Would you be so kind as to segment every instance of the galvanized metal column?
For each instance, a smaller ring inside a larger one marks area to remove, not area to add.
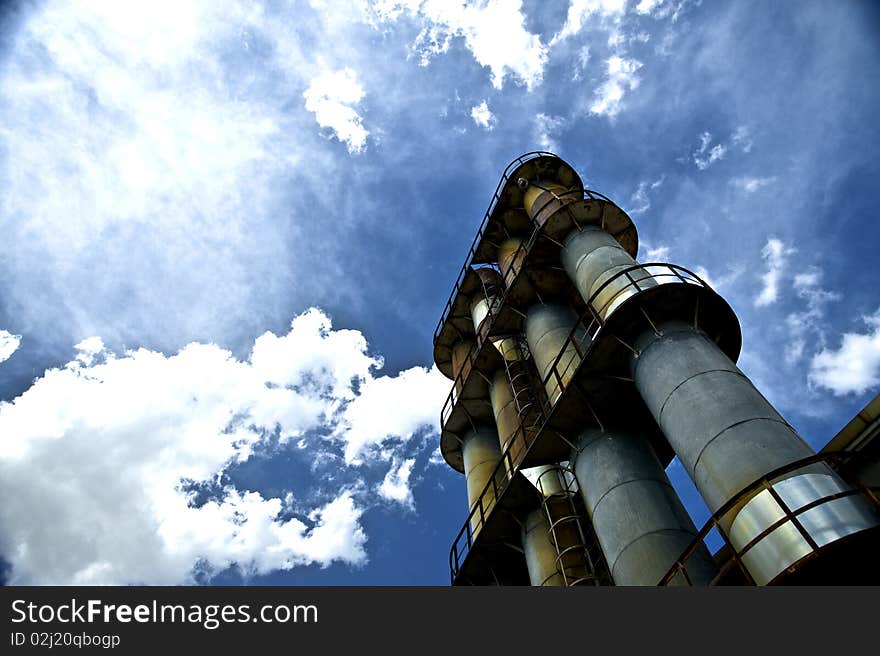
[[[496,423],[502,453],[506,451],[520,430],[520,419],[514,398],[514,392],[508,380],[507,374],[504,369],[500,369],[495,372],[489,388],[491,404]],[[516,460],[518,454],[511,453],[512,460]]]
[[[740,491],[769,472],[815,453],[711,339],[688,323],[673,321],[658,326],[658,331],[648,330],[635,341],[636,353],[631,359],[631,371],[638,390],[711,510],[716,511]],[[876,524],[876,520],[858,497],[843,497],[815,507],[798,517],[820,546]],[[767,582],[812,550],[790,521],[774,530],[746,554],[743,561],[758,584]],[[747,500],[723,523],[735,548],[741,548],[784,515],[770,494],[761,493]],[[775,486],[794,509],[847,487],[828,467],[821,465],[794,474]]]
[[[599,541],[616,583],[622,585],[656,585],[695,538],[697,531],[647,440],[637,430],[614,430],[604,433],[599,429],[588,429],[580,435],[577,453],[572,456],[578,481]],[[596,225],[572,230],[564,240],[562,255],[563,266],[584,300],[588,302],[598,317],[604,321],[624,300],[657,283],[641,269],[607,283],[612,277],[638,264],[612,236]],[[707,584],[718,571],[707,549],[700,549],[688,562],[688,574],[694,584]],[[632,285],[633,279],[639,283],[639,288]]]
[[[530,580],[531,586],[562,586],[566,583],[559,569],[558,553],[552,539],[550,520],[543,504],[527,514],[522,525],[522,543]],[[559,492],[563,489],[552,464],[529,469],[535,477],[543,483],[539,488],[545,498]]]
[[[580,362],[578,354],[571,342],[567,341],[578,319],[573,309],[566,305],[554,304],[537,304],[529,307],[525,323],[525,333],[527,342],[535,362],[539,377],[543,381],[549,402],[553,404],[561,394]],[[574,337],[586,347],[587,333],[582,327]],[[561,357],[554,367],[557,358],[561,352]]]
[[[595,531],[616,585],[656,585],[696,537],[697,531],[649,443],[636,429],[606,430],[590,428],[581,433],[571,460],[577,480]],[[688,576],[694,585],[706,585],[718,573],[709,551],[703,547],[687,563]],[[680,573],[673,582],[683,584],[687,581]]]
[[[474,509],[503,456],[498,434],[494,427],[484,426],[475,426],[462,437],[462,454],[470,509]],[[478,269],[477,273],[482,283],[482,289],[471,298],[470,307],[472,320],[477,338],[485,337],[492,320],[492,312],[497,302],[501,279],[497,272],[491,269]],[[482,514],[486,517],[496,501],[493,495],[487,495],[482,501]],[[459,361],[459,368],[463,366],[467,352],[463,345],[457,351],[453,351],[454,364]],[[479,510],[471,522],[474,529],[482,524],[482,518]]]
[[[595,226],[588,226],[580,230],[574,230],[565,238],[562,253],[563,266],[584,300],[590,302],[600,319],[604,319],[614,311],[622,302],[640,291],[657,284],[646,271],[638,269],[632,271],[629,278],[624,275],[606,284],[609,279],[637,263],[610,234]],[[633,285],[633,281],[638,282],[638,287]]]
[[[486,267],[474,269],[482,284],[482,290],[474,295],[471,300],[470,309],[475,332],[478,340],[485,337],[497,309],[504,283],[499,273],[493,269]]]
[[[511,282],[518,274],[522,267],[523,262],[525,258],[525,251],[522,247],[523,243],[522,239],[518,237],[510,237],[501,243],[498,249],[498,264],[500,272],[504,279],[505,285],[509,286]]]
[[[462,442],[462,451],[469,504],[469,508],[473,508],[493,474],[501,458],[501,451],[497,433],[493,428],[487,426],[468,431],[464,436]],[[486,498],[484,502],[483,510],[488,512],[490,505],[494,503],[494,498]]]
[[[465,369],[470,352],[473,346],[473,340],[460,340],[453,345],[451,353],[452,370],[456,395],[462,391],[465,376],[459,377],[463,370]]]

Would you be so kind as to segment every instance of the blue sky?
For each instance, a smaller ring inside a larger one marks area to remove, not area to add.
[[[880,379],[880,293],[877,288],[878,122],[880,111],[880,13],[872,2],[699,2],[684,0],[616,0],[448,2],[427,1],[155,2],[136,7],[108,1],[58,2],[7,2],[0,15],[0,536],[4,578],[11,583],[126,583],[447,584],[447,551],[467,512],[463,478],[437,459],[437,422],[450,382],[432,368],[432,331],[504,165],[522,152],[548,148],[574,164],[587,184],[628,209],[641,232],[640,259],[673,261],[703,274],[738,312],[745,336],[740,366],[812,445],[819,448],[876,393]],[[706,513],[675,463],[670,471],[699,524]]]

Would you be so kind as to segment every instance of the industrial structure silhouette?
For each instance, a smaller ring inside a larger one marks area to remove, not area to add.
[[[739,323],[731,307],[697,275],[675,264],[637,261],[638,232],[627,214],[604,195],[585,189],[575,169],[552,153],[530,152],[506,167],[434,334],[434,358],[440,370],[455,382],[441,413],[441,451],[447,463],[465,476],[470,512],[450,551],[451,581],[457,585],[685,585],[877,582],[880,529],[877,398],[817,455],[735,365],[742,344]],[[713,514],[706,527],[698,531],[664,471],[676,455]]]

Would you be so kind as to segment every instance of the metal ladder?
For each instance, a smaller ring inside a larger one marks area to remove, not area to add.
[[[561,465],[554,465],[543,472],[539,478],[539,489],[542,493],[542,507],[548,521],[548,536],[556,552],[556,569],[566,587],[586,585],[596,586],[610,584],[610,577],[593,531],[581,521],[581,513],[576,504],[578,490],[573,474],[568,468]],[[551,475],[559,480],[561,489],[546,494],[540,480],[546,475]]]
[[[516,340],[517,359],[504,358],[505,374],[511,390],[518,417],[519,426],[524,442],[513,459],[516,466],[518,466],[528,447],[533,441],[544,418],[539,398],[537,397],[535,384],[536,374],[529,350],[524,338],[519,334],[508,338]]]

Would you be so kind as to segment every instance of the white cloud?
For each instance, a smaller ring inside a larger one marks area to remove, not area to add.
[[[693,160],[699,170],[705,170],[715,162],[724,158],[727,152],[727,147],[720,142],[709,149],[709,145],[712,141],[712,136],[710,132],[705,132],[700,135],[700,148],[693,153]]]
[[[742,176],[731,179],[731,183],[737,188],[747,193],[753,193],[775,182],[777,178],[773,177],[764,177]]]
[[[568,10],[565,23],[559,33],[555,35],[551,41],[551,45],[579,33],[585,25],[589,24],[592,18],[597,18],[603,21],[614,23],[622,18],[625,12],[627,0],[571,0]]]
[[[439,444],[431,454],[429,458],[429,465],[447,465],[441,451]]]
[[[649,15],[653,18],[658,19],[664,19],[671,16],[672,22],[676,22],[689,0],[642,0],[634,7],[634,11],[638,14],[643,15]],[[698,5],[701,0],[697,0]]]
[[[719,144],[715,144],[709,152],[708,164],[712,164],[711,163],[721,159],[726,155],[727,149],[725,145]]]
[[[103,341],[100,337],[92,336],[81,341],[73,347],[77,350],[76,360],[80,363],[88,366],[92,365],[98,355],[101,354],[105,347]]]
[[[645,253],[643,259],[646,262],[663,262],[668,260],[670,252],[670,247],[665,245],[661,245],[657,247],[649,247],[645,245]]]
[[[359,81],[356,72],[349,68],[336,71],[328,71],[315,77],[308,88],[303,94],[306,109],[314,114],[319,127],[330,129],[337,139],[346,144],[349,152],[353,154],[363,152],[369,132],[362,126],[362,118],[358,113],[356,107],[366,95]]]
[[[330,430],[332,437],[310,439],[311,450],[295,450],[316,461],[339,450],[363,455],[365,445],[385,445],[390,458],[398,458],[393,445],[422,427],[436,427],[442,374],[416,367],[393,378],[373,376],[382,361],[367,354],[367,343],[357,330],[334,330],[325,314],[313,309],[295,318],[285,336],[266,333],[255,340],[249,359],[241,360],[215,345],[192,343],[171,356],[141,348],[118,355],[108,351],[98,337],[80,341],[77,357],[60,368],[48,370],[12,402],[0,402],[0,497],[16,502],[0,504],[0,553],[12,566],[9,582],[46,584],[185,583],[197,575],[236,566],[247,574],[339,561],[356,565],[366,561],[365,534],[359,520],[368,499],[359,498],[361,483],[353,470],[350,486],[340,482],[332,496],[311,494],[305,481],[295,480],[281,498],[266,498],[256,491],[236,489],[223,474],[276,441],[294,448],[310,430]],[[403,461],[382,492],[402,496],[413,466]],[[207,487],[207,503],[196,503],[193,491]],[[293,499],[298,500],[301,514],[292,515]]]
[[[641,62],[634,59],[627,59],[618,55],[614,55],[606,60],[606,78],[596,91],[596,95],[590,108],[590,113],[598,115],[605,115],[612,118],[618,114],[622,107],[621,103],[626,92],[635,90],[639,86],[640,80],[635,74],[642,66]]]
[[[700,135],[700,142],[701,142],[700,146],[699,153],[703,153],[711,142],[712,140],[712,136],[710,132],[705,132]]]
[[[420,16],[427,24],[417,38],[414,47],[420,57],[422,65],[427,65],[434,56],[447,52],[454,38],[463,38],[467,47],[479,65],[490,68],[492,85],[501,90],[506,75],[511,75],[532,90],[541,82],[547,59],[547,49],[538,35],[530,33],[525,26],[525,17],[522,11],[522,0],[488,0],[481,2],[447,2],[443,0],[386,0],[372,3],[372,8],[378,19],[384,21],[396,20],[404,11]]]
[[[409,482],[415,460],[413,459],[406,459],[399,463],[394,462],[381,483],[378,487],[378,492],[379,496],[389,501],[397,502],[409,508],[413,508],[413,497]]]
[[[433,428],[439,432],[439,412],[450,390],[450,381],[433,365],[432,368],[412,367],[393,377],[385,376],[370,378],[360,387],[359,394],[343,411],[335,435],[345,441],[344,455],[346,462],[356,464],[370,451],[392,440],[407,441],[426,428]]]
[[[249,2],[154,2],[138,4],[91,0],[77,3],[36,2],[9,37],[0,78],[0,137],[5,155],[0,159],[0,260],[3,264],[0,294],[26,334],[39,334],[59,347],[85,335],[99,334],[108,343],[152,343],[172,351],[199,334],[229,342],[245,337],[268,316],[278,319],[280,300],[301,307],[328,285],[334,271],[328,265],[319,276],[302,276],[294,291],[287,281],[316,258],[314,246],[301,247],[287,238],[294,222],[277,219],[305,215],[302,199],[314,183],[328,199],[343,183],[309,171],[329,167],[328,155],[317,150],[311,115],[291,105],[293,90],[304,88],[313,65],[279,15]],[[296,180],[300,193],[291,199],[289,181]],[[301,165],[306,150],[315,168]]]
[[[867,332],[849,332],[843,334],[839,348],[823,349],[811,359],[809,379],[812,384],[831,390],[837,397],[852,393],[859,394],[880,386],[880,309],[872,315],[862,317],[867,327]]]
[[[653,181],[641,181],[636,190],[632,195],[630,199],[632,207],[629,211],[630,215],[637,215],[642,214],[648,210],[651,206],[649,192],[658,188],[664,183],[665,175],[658,179]]]
[[[751,133],[748,127],[743,125],[738,127],[732,136],[731,141],[734,145],[739,146],[743,153],[749,153],[753,146],[753,140],[751,136]]]
[[[700,147],[692,153],[693,161],[699,170],[704,170],[730,153],[733,147],[738,147],[742,153],[749,153],[753,146],[753,142],[750,131],[747,126],[739,126],[731,136],[728,142],[719,141],[709,148],[713,140],[712,134],[707,131],[700,134]],[[751,193],[776,180],[774,177],[760,178],[745,176],[733,179],[732,183],[747,192]]]
[[[651,15],[656,9],[664,4],[664,0],[640,0],[640,1],[635,8],[636,13],[644,15]]]
[[[555,151],[558,147],[554,134],[564,127],[566,121],[561,117],[538,113],[533,120],[534,128],[534,138],[540,149],[550,151]]]
[[[470,114],[476,125],[490,131],[494,128],[497,122],[496,118],[490,110],[486,101],[484,100],[478,105],[472,107]]]
[[[776,238],[769,238],[761,252],[762,257],[765,263],[766,269],[762,277],[762,288],[754,302],[756,307],[762,307],[774,303],[778,297],[780,280],[786,268],[787,262],[787,256],[793,253],[794,249],[789,248],[780,240]]]
[[[822,279],[822,270],[813,267],[794,275],[792,284],[798,298],[805,302],[806,307],[802,310],[788,314],[785,321],[788,334],[784,354],[785,363],[792,366],[800,361],[806,350],[808,339],[811,335],[820,347],[824,347],[825,339],[825,306],[830,302],[840,300],[841,294],[824,289],[821,285]]]
[[[741,265],[733,266],[728,265],[725,272],[719,276],[715,273],[711,274],[704,266],[698,266],[693,269],[694,273],[714,290],[722,294],[745,272],[745,267]]]
[[[8,360],[19,347],[22,339],[21,335],[14,335],[5,330],[0,330],[0,363]]]
[[[589,45],[585,44],[579,48],[571,77],[572,81],[580,81],[583,77],[591,58],[591,51]]]

